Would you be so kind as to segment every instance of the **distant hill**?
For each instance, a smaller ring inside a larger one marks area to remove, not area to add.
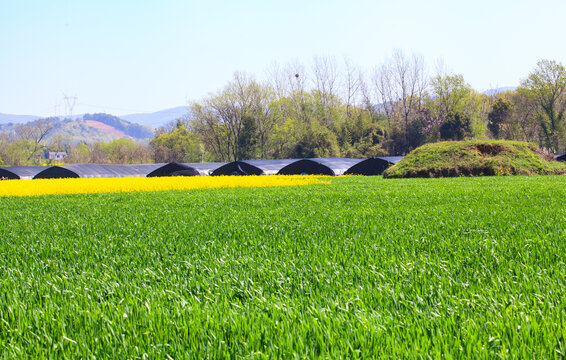
[[[86,114],[83,116],[83,120],[88,121],[92,121],[99,122],[117,130],[124,133],[126,135],[136,139],[143,139],[152,138],[154,134],[153,130],[145,126],[143,126],[138,123],[133,123],[121,118],[112,115],[101,113],[95,114]]]
[[[123,119],[135,123],[156,128],[166,125],[166,124],[179,118],[182,118],[186,116],[188,112],[187,106],[180,106],[173,108],[167,109],[151,113],[132,114],[120,116]]]
[[[166,109],[151,113],[145,113],[129,114],[120,116],[118,117],[131,123],[136,123],[146,127],[157,128],[165,125],[179,118],[184,118],[188,112],[187,106],[180,106],[169,109]],[[36,120],[42,117],[39,116],[31,115],[24,115],[6,114],[0,113],[0,125],[12,123],[15,124],[21,124]],[[85,116],[90,114],[78,114],[69,117],[73,119],[81,119]]]
[[[151,128],[130,122],[112,115],[106,114],[85,114],[82,118],[64,119],[56,118],[52,118],[54,128],[50,133],[49,137],[60,135],[71,140],[73,143],[82,142],[91,143],[99,141],[109,141],[120,138],[124,138],[136,140],[148,140],[154,136],[154,132]],[[15,128],[21,124],[10,123],[8,124],[0,124],[0,132],[5,133],[11,136],[15,136]]]
[[[6,114],[0,113],[0,124],[19,123],[25,123],[39,119],[39,117],[38,116],[28,115],[20,115]]]
[[[61,135],[66,138],[71,139],[73,143],[81,142],[92,143],[102,141],[106,142],[121,138],[134,139],[122,131],[101,122],[92,120],[84,120],[78,119],[74,120],[70,119],[65,119],[56,123],[55,129],[51,132],[50,137]]]
[[[490,89],[483,92],[482,93],[489,96],[493,96],[498,94],[502,92],[509,91],[514,91],[518,88],[516,87],[500,87],[498,88]]]

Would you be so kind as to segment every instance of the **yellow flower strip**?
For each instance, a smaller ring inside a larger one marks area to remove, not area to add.
[[[330,183],[319,176],[308,176],[298,175],[294,176],[271,175],[267,176],[230,176],[160,177],[147,178],[143,177],[108,178],[93,178],[83,179],[79,178],[57,179],[11,180],[0,181],[0,196],[30,196],[60,194],[101,193],[177,190],[221,188],[291,186]]]

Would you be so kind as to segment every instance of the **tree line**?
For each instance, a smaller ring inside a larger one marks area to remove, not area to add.
[[[560,62],[541,59],[516,89],[494,93],[481,93],[473,89],[460,74],[450,73],[441,69],[430,75],[421,56],[397,51],[370,72],[365,72],[347,60],[340,63],[331,58],[317,57],[309,67],[297,62],[271,68],[266,81],[258,81],[252,76],[237,72],[223,89],[189,105],[186,116],[156,130],[155,136],[146,144],[125,139],[89,144],[61,144],[56,135],[47,140],[50,129],[49,118],[20,126],[12,136],[0,136],[0,160],[6,165],[37,164],[41,160],[39,154],[47,149],[68,151],[69,155],[64,162],[131,163],[154,162],[197,162],[284,158],[341,157],[363,158],[388,155],[403,155],[425,143],[445,140],[482,139],[492,138],[533,142],[549,153],[563,153],[566,149],[566,70]]]
[[[154,152],[148,144],[141,143],[130,139],[122,138],[110,141],[98,141],[91,143],[82,142],[74,143],[66,136],[59,133],[49,135],[53,129],[53,122],[49,119],[42,119],[20,125],[15,128],[14,134],[0,134],[0,166],[55,165],[61,163],[86,163],[119,164],[153,163],[154,159]],[[68,155],[62,160],[48,160],[48,152],[64,152]]]
[[[81,120],[93,120],[111,126],[127,135],[130,139],[122,138],[111,141],[88,141],[95,136],[99,138],[105,134],[75,119],[54,117],[41,119],[23,124],[11,124],[0,125],[0,165],[20,166],[25,165],[50,165],[61,162],[59,159],[49,160],[49,152],[63,152],[69,155],[62,160],[66,163],[119,163],[123,164],[149,162],[153,162],[153,150],[148,146],[147,142],[134,137],[150,137],[154,135],[153,131],[138,124],[133,124],[114,116],[107,114],[85,114]]]
[[[422,57],[397,51],[368,76],[347,61],[339,65],[330,58],[316,58],[309,69],[298,63],[273,68],[266,82],[255,81],[254,77],[237,72],[222,90],[190,105],[187,117],[159,130],[150,142],[154,153],[154,159],[159,162],[178,161],[190,162],[253,159],[322,157],[349,157],[362,158],[389,155],[403,155],[425,143],[446,140],[481,139],[492,138],[534,142],[549,153],[560,153],[566,150],[566,125],[564,114],[566,107],[566,70],[562,64],[551,60],[541,60],[515,90],[486,94],[474,90],[461,75],[441,71],[429,76]]]

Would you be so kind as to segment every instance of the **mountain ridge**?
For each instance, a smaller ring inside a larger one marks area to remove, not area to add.
[[[154,129],[158,129],[177,119],[186,117],[188,113],[188,106],[179,106],[151,112],[127,114],[118,116],[114,116],[130,123],[136,124]],[[24,115],[0,113],[0,125],[17,124],[23,124],[40,119],[45,118],[40,116],[32,115]],[[517,87],[509,86],[487,89],[480,93],[490,96],[494,96],[501,92],[509,90],[515,90]],[[59,117],[63,120],[68,118],[76,120],[82,120],[85,114],[79,114],[77,115]]]
[[[188,112],[187,106],[176,106],[178,107],[169,108],[153,112],[128,114],[115,117],[143,126],[148,126],[154,129],[164,126],[168,123],[185,116]],[[23,124],[47,117],[32,115],[25,115],[0,113],[0,125],[15,124]],[[76,114],[78,115],[64,116],[52,116],[64,119],[68,118],[73,120],[82,119],[85,114]]]
[[[153,137],[155,132],[152,128],[128,121],[112,115],[100,113],[86,114],[78,118],[69,118],[61,119],[56,117],[44,119],[50,122],[53,128],[49,133],[46,139],[58,137],[70,142],[75,143],[81,142],[92,143],[99,141],[110,141],[122,138],[138,141],[147,141]],[[22,126],[35,126],[35,122],[40,119],[21,124],[14,123],[4,124],[0,124],[0,132],[14,138],[17,138],[18,128]]]
[[[182,118],[186,116],[188,112],[188,106],[179,106],[177,107],[160,110],[155,112],[147,113],[140,113],[123,115],[119,117],[130,122],[138,123],[138,124],[146,126],[150,126],[156,129],[156,128],[167,125],[166,124],[179,118]]]

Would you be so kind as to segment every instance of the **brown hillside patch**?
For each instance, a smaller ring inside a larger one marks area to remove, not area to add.
[[[117,129],[111,126],[98,121],[90,120],[85,120],[86,125],[106,132],[110,133],[116,137],[131,139],[133,139],[132,137]]]
[[[503,151],[507,150],[506,149],[503,145],[495,143],[480,143],[476,145],[475,146],[475,150],[479,155],[484,156],[493,156],[497,155]]]

